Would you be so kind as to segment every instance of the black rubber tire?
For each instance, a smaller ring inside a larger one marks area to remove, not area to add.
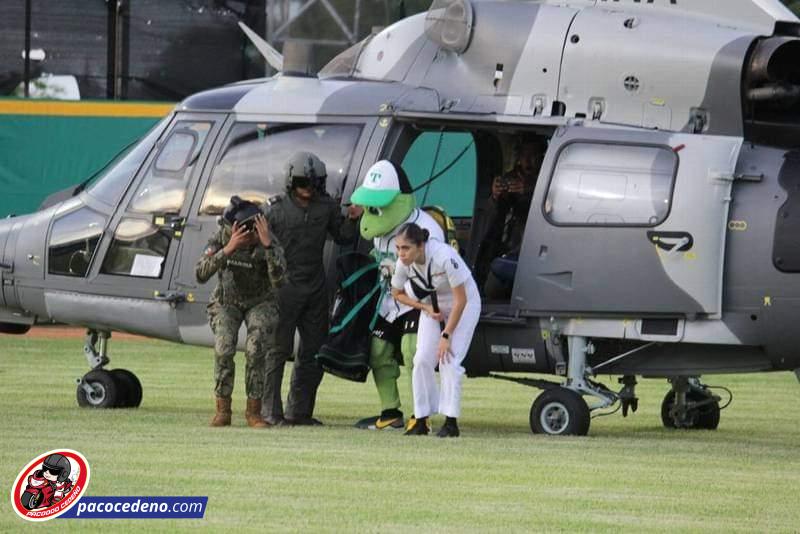
[[[82,407],[95,408],[112,408],[116,407],[120,396],[120,387],[110,372],[105,370],[93,370],[83,376],[83,381],[89,384],[97,393],[95,397],[89,398],[81,385],[78,385],[76,394],[78,405]]]
[[[584,400],[577,392],[561,387],[546,390],[539,395],[532,404],[529,421],[532,432],[536,434],[561,435],[577,435],[582,436],[587,434],[590,426],[590,414],[588,406]]]
[[[41,504],[42,500],[44,496],[42,492],[36,493],[27,491],[23,493],[21,498],[21,502],[24,508],[28,510],[32,510],[38,508]]]
[[[716,401],[696,409],[693,415],[693,424],[681,428],[692,429],[702,429],[713,430],[717,429],[720,421],[720,405]],[[675,423],[669,413],[674,403],[675,395],[675,391],[669,390],[662,401],[661,410],[661,415],[662,423],[665,428],[676,428]],[[694,389],[687,392],[687,400],[697,402],[707,399],[709,395]]]
[[[137,408],[142,402],[143,392],[141,383],[134,373],[125,369],[115,369],[110,371],[113,378],[117,383],[119,387],[119,393],[117,401],[117,407],[122,408]]]

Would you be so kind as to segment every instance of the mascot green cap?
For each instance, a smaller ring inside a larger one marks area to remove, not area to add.
[[[366,239],[371,239],[388,234],[407,219],[415,207],[415,202],[412,190],[407,176],[401,167],[387,160],[380,160],[368,169],[362,184],[354,192],[351,198],[353,204],[364,206],[366,210],[361,218],[360,229],[361,236]]]

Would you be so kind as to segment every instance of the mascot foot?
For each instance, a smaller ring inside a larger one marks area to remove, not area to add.
[[[376,430],[400,430],[404,429],[405,424],[402,411],[396,410],[384,410],[381,415],[365,418],[358,421],[354,426],[359,429]]]

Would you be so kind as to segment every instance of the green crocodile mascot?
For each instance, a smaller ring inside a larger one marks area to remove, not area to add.
[[[380,160],[368,170],[361,186],[356,189],[351,198],[352,202],[365,208],[360,224],[360,234],[365,239],[372,239],[374,247],[372,253],[380,264],[383,281],[382,294],[378,302],[378,318],[372,333],[370,349],[370,363],[381,406],[381,415],[366,418],[357,422],[356,427],[373,430],[404,429],[404,421],[397,381],[400,374],[400,364],[404,361],[411,377],[411,367],[416,349],[419,310],[400,304],[392,298],[389,282],[397,260],[395,235],[403,224],[412,222],[429,231],[430,237],[445,242],[444,230],[431,215],[417,208],[408,178],[401,167],[386,160]],[[415,294],[412,287],[405,290],[410,295]],[[413,407],[413,400],[409,395],[408,403]]]

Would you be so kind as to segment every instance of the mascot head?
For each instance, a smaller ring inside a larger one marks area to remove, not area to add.
[[[368,169],[361,186],[356,189],[351,198],[352,203],[364,206],[365,212],[361,218],[360,229],[361,236],[366,239],[370,239],[388,234],[407,219],[415,207],[415,202],[411,187],[407,176],[401,167],[387,160],[381,160]]]

